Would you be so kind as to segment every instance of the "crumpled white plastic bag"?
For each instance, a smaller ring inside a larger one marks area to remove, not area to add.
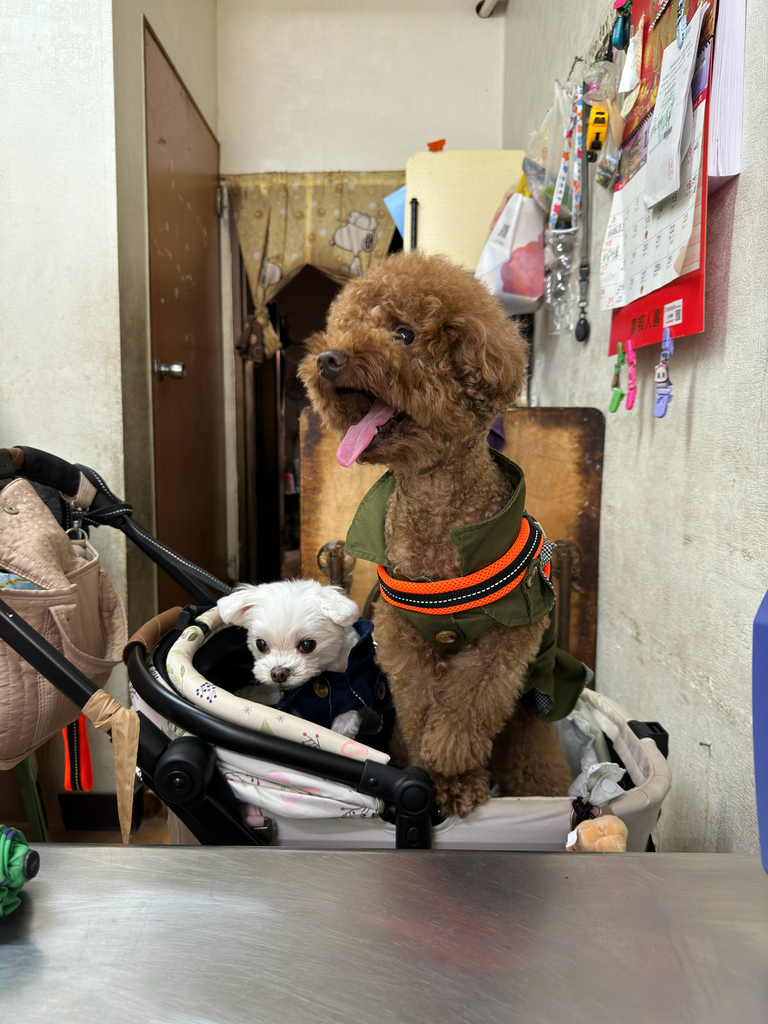
[[[567,793],[572,798],[581,797],[597,807],[602,807],[624,794],[624,790],[617,784],[626,772],[623,767],[612,762],[603,762],[588,766],[572,783]]]

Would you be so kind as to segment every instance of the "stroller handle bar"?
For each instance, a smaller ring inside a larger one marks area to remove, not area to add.
[[[404,768],[372,761],[361,762],[336,754],[306,748],[283,738],[257,733],[207,715],[160,685],[146,668],[144,641],[136,636],[127,645],[124,656],[132,682],[138,693],[157,711],[195,736],[197,741],[228,749],[246,756],[264,759],[348,786],[361,793],[381,799],[394,809],[397,845],[413,848],[429,846],[433,797],[429,776],[420,768]],[[98,688],[0,598],[0,637],[81,709]],[[188,816],[184,807],[174,805],[166,792],[158,788],[154,776],[166,748],[170,751],[185,740],[169,741],[154,724],[139,713],[141,724],[138,760],[146,781],[199,836],[202,823]],[[218,776],[214,776],[211,797],[216,805],[211,819],[229,842],[260,842],[227,807],[234,800]]]
[[[212,605],[217,600],[213,593],[229,594],[232,588],[226,583],[182,557],[152,536],[132,518],[132,506],[115,496],[100,475],[88,467],[69,463],[58,457],[34,448],[24,446],[0,449],[0,487],[12,477],[21,476],[35,483],[57,489],[72,511],[74,517],[89,526],[109,525],[121,531],[198,602]]]
[[[412,818],[429,817],[434,809],[431,782],[426,772],[416,767],[404,768],[371,760],[360,761],[334,753],[304,746],[285,738],[253,731],[210,715],[183,700],[171,690],[160,684],[147,667],[145,640],[140,630],[126,645],[124,657],[132,684],[141,698],[164,717],[213,746],[223,748],[245,756],[274,762],[284,767],[308,773],[349,787],[358,792],[393,804],[399,817]],[[172,610],[152,622],[153,634],[173,628]]]
[[[308,748],[280,737],[257,733],[208,715],[160,685],[146,666],[147,648],[174,627],[178,612],[174,609],[138,632],[123,651],[132,685],[149,706],[193,735],[171,740],[141,712],[138,760],[145,781],[203,842],[262,844],[267,841],[245,825],[237,810],[237,801],[220,772],[213,770],[213,753],[205,744],[276,763],[345,785],[385,803],[387,820],[394,820],[397,848],[428,848],[431,844],[431,823],[435,812],[431,782],[424,769],[350,759],[339,754]],[[32,447],[0,448],[0,489],[17,477],[57,490],[65,503],[64,512],[69,525],[112,526],[120,530],[197,601],[209,606],[216,602],[210,588],[227,595],[232,588],[156,540],[132,519],[132,506],[116,497],[98,473]],[[0,598],[0,637],[81,710],[97,690],[93,683]],[[182,799],[177,790],[180,779],[200,779]]]

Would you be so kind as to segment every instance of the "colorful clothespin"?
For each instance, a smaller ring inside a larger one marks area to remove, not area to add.
[[[676,25],[676,38],[678,48],[682,48],[684,42],[687,26],[685,11],[685,0],[678,0],[678,9]]]
[[[627,339],[627,352],[626,357],[628,368],[628,382],[625,406],[627,410],[631,410],[635,403],[637,390],[636,381],[636,376],[637,354],[632,345],[632,341]]]
[[[668,366],[670,358],[674,351],[674,345],[669,328],[665,328],[663,332],[660,362],[655,366],[654,379],[656,386],[656,399],[654,407],[654,417],[663,418],[666,414],[669,405],[673,398],[673,386],[669,376]]]
[[[626,0],[622,2],[615,0],[614,9],[617,10],[617,16],[612,30],[611,39],[612,46],[618,50],[626,50],[629,42],[631,19],[631,0]]]
[[[620,385],[620,375],[621,367],[625,365],[626,360],[622,343],[618,341],[617,354],[617,358],[614,369],[614,373],[612,383],[612,395],[609,407],[609,412],[614,413],[618,410],[622,399],[624,398],[624,393]]]

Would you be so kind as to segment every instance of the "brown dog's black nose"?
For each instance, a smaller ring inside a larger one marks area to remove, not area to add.
[[[273,682],[278,683],[282,683],[287,680],[291,673],[291,669],[287,667],[276,667],[271,670],[271,677]]]
[[[334,380],[348,361],[348,356],[344,351],[335,349],[326,351],[318,355],[316,362],[319,371],[322,376],[329,380]]]

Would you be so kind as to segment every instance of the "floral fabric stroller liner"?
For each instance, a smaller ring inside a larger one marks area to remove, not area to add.
[[[343,786],[216,747],[217,763],[238,799],[270,818],[276,827],[276,845],[294,847],[391,848],[394,844],[395,825],[381,818],[383,802]],[[629,830],[627,850],[644,851],[652,836],[658,849],[656,825],[662,802],[672,784],[669,767],[653,738],[639,738],[629,724],[627,713],[608,697],[588,690],[583,694],[574,712],[559,727],[574,775],[596,760],[608,760],[607,739],[626,769],[632,786],[611,803],[610,811],[622,818]],[[223,625],[216,607],[199,615],[173,642],[168,652],[149,651],[146,664],[155,679],[206,713],[262,733],[273,734],[314,749],[331,752],[360,761],[371,760],[386,764],[389,756],[373,748],[270,707],[246,700],[211,682],[195,665],[195,658],[211,640],[234,627]],[[562,851],[571,825],[572,799],[565,798],[528,797],[492,799],[463,819],[453,817],[433,826],[433,847]],[[182,731],[142,700],[132,686],[132,703],[172,738]],[[170,830],[174,841],[195,842],[193,836],[174,824]]]
[[[148,668],[160,685],[172,688],[186,700],[218,718],[238,724],[263,734],[278,736],[313,749],[335,753],[361,762],[373,760],[386,765],[390,758],[380,751],[272,707],[238,697],[206,679],[194,665],[194,656],[203,645],[228,627],[222,623],[218,610],[214,607],[198,616],[195,622],[176,639],[166,657],[167,682],[148,654]],[[264,814],[302,818],[376,817],[383,811],[383,802],[338,784],[216,747],[216,761],[239,801],[258,807]],[[130,685],[132,706],[158,725],[170,738],[175,739],[185,732],[150,707]]]

